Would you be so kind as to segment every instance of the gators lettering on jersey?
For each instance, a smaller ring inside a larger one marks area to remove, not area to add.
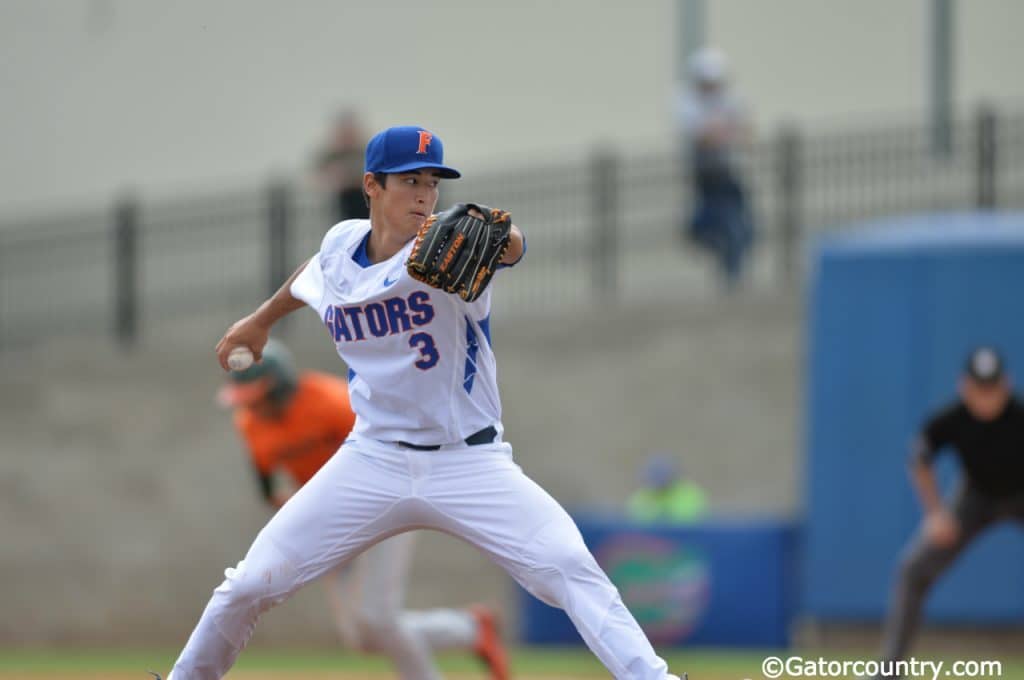
[[[336,225],[327,233],[318,252],[292,284],[291,294],[314,308],[349,369],[350,400],[357,417],[353,434],[383,441],[403,441],[426,445],[457,442],[491,425],[502,431],[495,362],[489,339],[490,289],[472,303],[413,280],[404,269],[414,240],[389,259],[372,265],[365,258],[365,244],[370,232],[370,220],[349,220]]]

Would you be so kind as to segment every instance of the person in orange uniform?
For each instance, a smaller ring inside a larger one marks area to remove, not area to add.
[[[492,610],[477,604],[466,609],[402,610],[415,532],[408,532],[387,539],[325,577],[336,624],[344,644],[354,649],[381,654],[389,657],[404,680],[441,680],[432,656],[435,649],[472,649],[485,664],[493,680],[507,680],[509,674],[507,660]],[[283,344],[272,339],[264,350],[262,360],[242,371],[231,371],[217,398],[223,406],[234,408],[234,423],[248,450],[264,500],[280,509],[339,449],[354,425],[355,417],[350,405],[346,381],[328,374],[297,371],[290,354]]]

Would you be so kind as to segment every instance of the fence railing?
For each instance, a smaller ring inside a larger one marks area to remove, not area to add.
[[[154,203],[125,196],[108,213],[90,212],[63,218],[0,226],[0,347],[25,344],[50,335],[102,331],[128,345],[162,319],[206,313],[217,314],[222,323],[250,309],[281,283],[298,263],[315,251],[330,222],[323,198],[278,179],[264,187]],[[527,168],[505,168],[450,183],[443,188],[442,203],[471,199],[509,209],[528,235],[529,255],[513,275],[503,276],[494,295],[502,314],[558,311],[592,303],[604,305],[642,297],[676,298],[691,291],[712,288],[707,269],[686,246],[682,227],[692,203],[680,151],[674,147],[622,154],[605,148],[584,159],[559,161],[541,160]],[[954,122],[952,146],[945,153],[932,150],[930,132],[920,124],[882,125],[845,130],[803,130],[790,126],[755,144],[743,163],[759,237],[751,286],[793,286],[801,280],[802,245],[811,234],[855,221],[897,213],[1024,207],[1024,112],[986,109]]]

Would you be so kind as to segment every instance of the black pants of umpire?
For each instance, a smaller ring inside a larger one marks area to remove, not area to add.
[[[951,510],[960,527],[959,537],[951,547],[942,548],[929,543],[922,527],[907,547],[892,595],[883,643],[882,658],[887,661],[903,659],[918,627],[922,608],[931,586],[959,555],[980,533],[1000,521],[1009,520],[1024,524],[1024,494],[1002,499],[995,499],[982,493],[965,483],[958,492]]]

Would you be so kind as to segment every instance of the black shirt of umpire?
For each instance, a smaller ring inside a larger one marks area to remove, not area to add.
[[[985,422],[974,417],[961,400],[942,410],[926,424],[919,441],[917,454],[920,461],[931,464],[946,445],[954,448],[962,464],[968,487],[994,499],[1001,499],[1024,494],[1024,406],[1016,396],[1008,398],[1004,411],[993,420]]]

